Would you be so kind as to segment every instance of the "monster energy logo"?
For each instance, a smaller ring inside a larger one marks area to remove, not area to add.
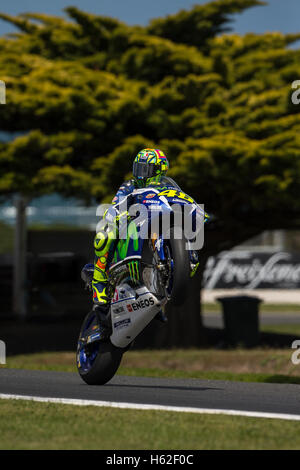
[[[139,262],[137,261],[133,261],[128,264],[128,267],[131,280],[138,281],[139,279]]]
[[[139,281],[140,277],[139,270],[139,262],[137,261],[131,261],[128,265],[128,266],[130,277],[132,281]]]

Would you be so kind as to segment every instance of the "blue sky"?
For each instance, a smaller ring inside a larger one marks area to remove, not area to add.
[[[56,15],[63,15],[62,9],[69,5],[74,5],[86,11],[99,14],[115,17],[130,24],[138,24],[145,25],[152,18],[174,13],[182,9],[188,9],[195,4],[202,4],[207,2],[207,0],[94,0],[54,0],[41,2],[40,0],[11,0],[3,3],[0,7],[0,11],[10,14],[16,14],[24,12],[41,12]],[[269,5],[264,7],[257,7],[250,9],[241,15],[237,15],[233,25],[233,31],[243,34],[250,31],[260,33],[267,31],[296,32],[300,31],[299,21],[300,15],[300,0],[269,0]],[[1,20],[0,21],[0,35],[14,31],[13,27]]]

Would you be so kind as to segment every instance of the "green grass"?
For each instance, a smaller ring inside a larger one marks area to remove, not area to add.
[[[39,403],[20,400],[0,400],[0,449],[12,450],[21,449],[64,449],[133,450],[152,449],[163,450],[174,449],[178,450],[227,449],[300,449],[300,424],[296,422],[280,420],[219,415],[207,415],[161,411],[122,410],[112,408],[84,407],[69,405]]]
[[[300,324],[287,324],[281,323],[283,324],[265,325],[261,325],[260,327],[260,331],[271,333],[282,334],[294,335],[296,338],[296,336],[300,336]]]
[[[262,302],[259,308],[260,313],[283,313],[287,312],[292,313],[300,313],[300,304],[288,304],[286,303],[282,304],[278,304],[266,303]],[[212,312],[217,313],[221,313],[222,309],[221,304],[216,302],[217,303],[202,303],[202,313],[210,313]],[[254,293],[255,296],[255,290]]]

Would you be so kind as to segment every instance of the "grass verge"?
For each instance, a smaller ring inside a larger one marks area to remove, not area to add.
[[[288,303],[283,304],[261,303],[259,309],[260,313],[272,313],[272,314],[276,313],[281,314],[286,312],[291,313],[300,313],[300,304],[286,304]],[[222,308],[220,303],[214,302],[216,303],[202,303],[202,313],[210,313],[212,312],[217,313],[222,313]]]
[[[179,350],[164,350],[128,351],[124,356],[118,374],[136,376],[165,377],[172,378],[194,378],[216,380],[227,380],[251,382],[286,383],[293,383],[300,384],[300,365],[292,365],[291,358],[292,350],[265,349],[260,348],[249,350],[244,349],[224,350],[201,349]],[[8,357],[6,367],[13,368],[76,372],[75,354],[71,352],[48,353],[41,353]]]
[[[294,335],[295,337],[299,337],[300,335],[300,324],[286,324],[283,323],[279,324],[274,324],[270,325],[266,324],[262,324],[260,327],[260,331],[270,333],[274,333],[283,335],[285,334],[290,335]]]
[[[69,405],[38,403],[14,400],[0,400],[0,436],[0,449],[12,450],[21,449],[49,450],[56,449],[72,450],[70,449],[129,450],[155,449],[160,450],[176,449],[180,450],[189,449],[197,450],[208,449],[299,449],[300,445],[299,423],[290,421],[218,415],[208,415],[154,411],[122,410],[109,408],[81,407]]]

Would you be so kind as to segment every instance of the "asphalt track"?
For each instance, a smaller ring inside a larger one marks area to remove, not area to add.
[[[213,410],[231,410],[291,415],[300,420],[300,386],[291,384],[244,383],[240,382],[206,380],[192,379],[175,379],[140,377],[116,376],[105,386],[87,386],[76,373],[70,373],[46,371],[21,370],[1,368],[0,373],[0,398],[8,398],[27,396],[60,399],[86,400],[96,402],[108,402],[118,404],[159,405],[170,407],[178,407],[178,411],[186,411],[185,408]]]

